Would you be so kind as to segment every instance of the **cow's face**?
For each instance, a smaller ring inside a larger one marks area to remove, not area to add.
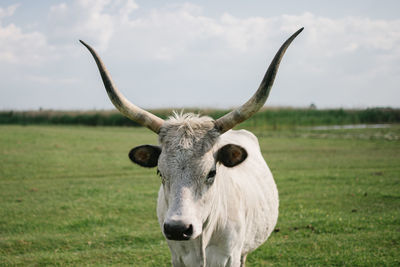
[[[162,127],[159,136],[160,146],[145,145],[134,148],[129,154],[131,160],[145,167],[157,167],[157,171],[162,181],[165,200],[167,208],[162,228],[165,236],[171,240],[186,240],[193,239],[199,236],[211,212],[216,194],[215,180],[218,179],[218,164],[222,164],[227,167],[233,167],[246,160],[247,154],[244,148],[231,144],[220,147],[215,146],[220,133],[214,128],[214,122],[208,117],[198,117],[188,116],[169,119]]]

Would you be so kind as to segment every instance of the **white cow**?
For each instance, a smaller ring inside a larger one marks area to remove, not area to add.
[[[144,167],[158,167],[157,172],[163,181],[159,191],[157,210],[158,219],[172,255],[173,266],[244,266],[247,254],[265,242],[277,223],[279,202],[277,189],[272,175],[262,156],[257,139],[253,134],[245,130],[231,131],[234,126],[250,117],[263,106],[267,98],[281,60],[285,51],[292,41],[303,29],[302,27],[284,43],[273,59],[257,92],[242,106],[214,121],[211,117],[188,114],[175,114],[166,121],[130,103],[118,90],[113,83],[110,76],[98,55],[91,47],[81,41],[89,50],[97,64],[109,97],[115,106],[127,117],[147,127],[159,135],[159,146],[143,145],[130,150],[129,156],[132,161]]]

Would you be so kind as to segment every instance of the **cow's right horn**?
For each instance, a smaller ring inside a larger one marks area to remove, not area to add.
[[[231,129],[236,125],[244,121],[249,118],[261,108],[265,103],[267,99],[275,78],[280,62],[286,50],[291,43],[304,28],[301,28],[296,32],[284,43],[276,54],[271,63],[258,89],[254,95],[243,105],[220,118],[215,121],[215,126],[221,134]]]
[[[164,122],[164,120],[158,117],[147,111],[140,108],[133,104],[123,96],[117,88],[113,83],[112,79],[100,57],[99,57],[94,49],[81,40],[80,41],[90,52],[94,58],[98,67],[100,73],[105,87],[109,97],[112,102],[117,109],[124,115],[130,119],[148,128],[158,134],[161,126]]]

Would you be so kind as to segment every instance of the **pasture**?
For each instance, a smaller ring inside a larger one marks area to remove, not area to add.
[[[68,126],[19,126],[1,125],[0,130],[0,266],[7,266],[170,266],[169,251],[159,228],[156,216],[156,200],[160,181],[155,169],[145,169],[131,163],[127,156],[130,149],[141,144],[157,144],[157,136],[145,128]],[[263,154],[274,175],[280,195],[280,215],[276,230],[264,245],[248,256],[247,266],[400,266],[400,126],[394,126],[390,128],[378,129],[315,130],[303,128],[276,131],[258,128],[250,129],[258,136]]]

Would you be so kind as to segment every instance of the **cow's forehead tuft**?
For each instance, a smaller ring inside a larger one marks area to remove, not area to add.
[[[190,151],[195,154],[201,153],[203,154],[210,150],[217,140],[220,134],[215,128],[214,121],[212,118],[205,116],[200,116],[196,114],[189,113],[185,114],[175,114],[167,120],[165,122],[160,130],[159,137],[159,141],[163,149],[171,152],[178,150],[183,150]]]

